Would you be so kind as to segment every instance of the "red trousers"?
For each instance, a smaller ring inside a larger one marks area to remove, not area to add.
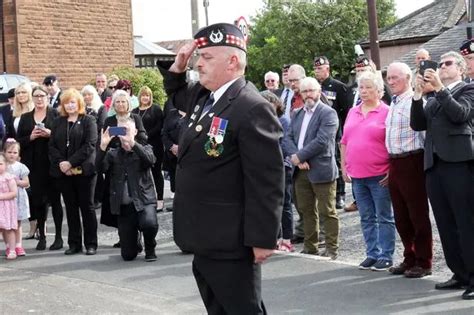
[[[431,223],[429,217],[429,208],[425,182],[425,175],[423,169],[423,151],[406,157],[390,159],[389,188],[390,193],[394,210],[394,215],[396,227],[404,246],[404,263],[411,267],[416,265],[426,269],[432,266],[433,249]]]

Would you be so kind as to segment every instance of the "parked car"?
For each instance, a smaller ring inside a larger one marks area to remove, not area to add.
[[[5,74],[0,74],[0,106],[5,104],[8,103],[8,98],[7,96],[8,92],[11,88],[15,88],[21,83],[27,81],[25,82],[30,82],[30,79],[25,76],[17,74],[11,74],[3,73]]]

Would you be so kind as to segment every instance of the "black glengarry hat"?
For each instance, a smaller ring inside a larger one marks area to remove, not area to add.
[[[232,24],[224,23],[218,23],[203,28],[198,31],[194,36],[195,42],[198,48],[203,48],[215,46],[226,46],[235,47],[241,49],[246,53],[246,43],[244,37],[242,33],[238,27]]]
[[[56,80],[57,82],[57,77],[54,75],[49,75],[44,78],[43,83],[45,85],[50,85],[54,83]]]
[[[469,54],[474,53],[474,39],[466,39],[462,44],[460,48],[460,54],[464,56]]]
[[[314,60],[314,67],[320,66],[323,65],[328,65],[330,64],[328,58],[325,56],[316,56]]]

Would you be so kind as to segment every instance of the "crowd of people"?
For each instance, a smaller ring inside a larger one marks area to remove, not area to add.
[[[21,221],[30,217],[30,231],[26,238],[38,237],[37,251],[46,249],[45,223],[50,204],[57,233],[50,250],[63,248],[61,194],[64,201],[68,226],[67,255],[81,253],[84,245],[87,255],[95,255],[98,246],[96,208],[101,207],[101,223],[117,228],[123,260],[132,260],[143,250],[142,235],[146,261],[156,260],[157,211],[163,211],[163,170],[169,171],[172,191],[176,191],[173,208],[173,231],[175,241],[182,251],[194,253],[193,272],[208,313],[265,313],[260,288],[261,275],[260,264],[276,250],[293,252],[295,243],[303,242],[302,253],[337,259],[339,251],[339,219],[337,210],[358,211],[367,257],[358,265],[361,270],[385,271],[410,278],[419,278],[432,274],[433,245],[429,208],[431,203],[448,267],[453,271],[453,278],[436,285],[436,289],[465,289],[462,299],[474,299],[474,213],[473,209],[474,181],[473,125],[474,119],[474,86],[469,83],[474,76],[474,41],[467,40],[457,52],[451,51],[442,55],[439,63],[428,62],[430,55],[424,50],[418,51],[414,71],[405,63],[393,62],[388,66],[385,79],[366,55],[358,56],[354,65],[356,78],[351,86],[331,77],[330,62],[324,55],[314,58],[314,77],[308,77],[302,65],[288,64],[282,67],[282,89],[279,73],[269,71],[263,76],[266,90],[259,92],[252,83],[245,81],[246,45],[240,30],[233,25],[222,23],[202,28],[195,36],[195,42],[182,48],[172,65],[158,64],[168,96],[164,111],[153,103],[152,91],[144,85],[135,97],[129,81],[98,73],[95,87],[87,84],[80,92],[74,89],[60,90],[56,76],[46,76],[42,85],[23,83],[10,93],[10,106],[2,108],[4,151],[0,156],[0,227],[4,233],[7,260],[26,255],[21,243]],[[195,66],[199,74],[199,82],[186,82],[187,63],[197,48],[200,54]],[[397,230],[403,243],[403,261],[394,265],[395,238]],[[351,183],[354,202],[345,206],[345,183]],[[293,205],[300,219],[293,223]]]
[[[47,75],[41,84],[26,81],[8,92],[9,104],[1,107],[2,158],[4,167],[2,198],[5,208],[1,210],[0,225],[6,246],[6,259],[10,260],[26,255],[21,239],[38,239],[36,250],[46,250],[46,221],[51,206],[55,229],[55,238],[48,250],[58,250],[64,247],[62,235],[63,211],[61,196],[64,201],[68,230],[66,255],[81,253],[85,249],[86,255],[95,255],[98,246],[96,209],[101,209],[100,223],[118,228],[119,240],[114,246],[121,247],[123,259],[133,260],[143,248],[141,238],[143,233],[146,261],[156,260],[154,239],[158,229],[156,213],[164,210],[163,194],[164,186],[162,168],[174,179],[176,164],[179,132],[185,113],[179,113],[169,101],[165,109],[168,113],[166,121],[161,106],[153,102],[153,94],[149,87],[143,86],[135,97],[131,83],[112,74],[107,81],[106,75],[101,73],[96,75],[96,86],[86,85],[79,91],[73,88],[62,90],[55,75]],[[121,149],[131,153],[126,155],[127,163],[120,163],[121,171],[111,166],[124,156],[112,154]],[[23,237],[21,222],[28,219],[30,223],[29,232]],[[127,190],[117,186],[117,176],[121,176],[119,183],[128,183]],[[147,162],[140,161],[143,152],[148,153]],[[135,140],[130,147],[130,137],[136,130]],[[108,131],[117,129],[121,132],[111,135]],[[127,217],[127,224],[123,224],[122,215]],[[134,242],[130,243],[130,236],[135,233]],[[141,219],[141,213],[148,213],[145,219]],[[153,209],[155,220],[148,209]],[[16,200],[15,206],[8,205]],[[108,141],[104,148],[101,143]]]

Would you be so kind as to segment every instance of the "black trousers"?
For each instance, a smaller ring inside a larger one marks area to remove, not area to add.
[[[133,203],[126,205],[121,205],[120,214],[117,219],[118,221],[118,229],[120,240],[122,258],[127,261],[135,259],[138,253],[137,240],[139,230],[143,233],[145,249],[145,253],[153,252],[156,246],[156,242],[155,238],[158,231],[158,224],[156,212],[156,204],[149,205],[145,206],[145,209],[141,211],[137,211]]]
[[[204,304],[209,315],[227,314],[234,314],[238,315],[243,314],[249,315],[258,314],[267,314],[261,296],[261,265],[253,263],[253,255],[242,259],[235,260],[211,259],[203,256],[195,255],[193,262],[193,272]]]
[[[439,158],[435,158],[435,165],[426,173],[427,185],[427,192],[430,200],[437,225],[447,265],[454,274],[454,278],[474,288],[474,193],[474,161],[450,163],[443,161]]]
[[[81,217],[82,215],[82,225],[84,232],[84,246],[87,248],[97,248],[98,244],[97,237],[97,220],[95,211],[93,207],[93,198],[95,187],[96,175],[88,176],[65,176],[58,179],[57,182],[59,189],[61,190],[66,208],[66,215],[68,227],[68,243],[70,248],[82,249],[82,240]]]

